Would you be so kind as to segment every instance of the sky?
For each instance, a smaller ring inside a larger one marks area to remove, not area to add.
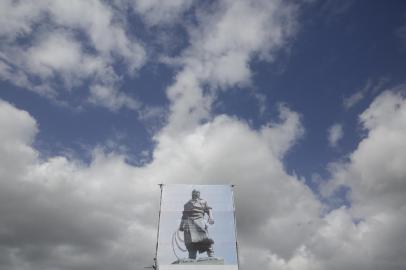
[[[241,269],[303,270],[334,269],[406,270],[406,111],[406,2],[401,0],[384,1],[316,0],[226,0],[220,1],[164,0],[0,0],[0,269],[39,270],[62,269],[115,270],[142,269],[152,263],[155,247],[160,193],[158,184],[234,184],[240,265]]]

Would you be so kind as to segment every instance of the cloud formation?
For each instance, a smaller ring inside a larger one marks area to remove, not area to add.
[[[257,129],[251,128],[245,121],[225,115],[212,115],[211,106],[218,92],[251,83],[251,61],[258,59],[271,62],[296,33],[298,6],[281,1],[251,1],[234,0],[213,3],[196,13],[196,24],[188,25],[189,45],[179,56],[166,61],[179,69],[173,84],[166,89],[171,108],[166,126],[153,136],[156,143],[150,163],[140,166],[129,165],[124,155],[114,152],[106,153],[102,147],[94,149],[90,165],[59,155],[42,160],[39,150],[32,146],[40,126],[30,114],[4,101],[0,103],[0,269],[46,270],[51,269],[141,269],[151,263],[154,251],[159,196],[158,183],[194,183],[199,184],[236,183],[237,220],[242,268],[282,270],[305,269],[379,269],[400,270],[405,268],[405,186],[406,172],[403,165],[405,159],[406,109],[405,86],[383,93],[360,116],[360,123],[367,134],[347,160],[330,164],[331,179],[320,186],[320,194],[310,189],[302,179],[286,171],[283,160],[287,152],[303,135],[304,129],[300,115],[285,105],[279,106],[279,116]],[[125,107],[136,109],[141,105],[116,87],[120,79],[114,64],[124,62],[126,72],[132,77],[146,60],[143,46],[126,31],[126,22],[117,17],[116,10],[102,1],[26,1],[2,1],[0,33],[3,40],[0,57],[0,76],[18,85],[57,99],[58,93],[54,87],[56,79],[62,81],[66,90],[91,79],[88,101],[115,110]],[[171,4],[155,1],[132,2],[116,0],[115,5],[131,3],[151,26],[176,20],[195,3],[176,1]],[[347,188],[349,205],[331,209],[324,202],[333,199],[342,187]],[[17,38],[38,33],[32,44],[17,47]],[[41,26],[45,16],[50,22],[48,30]],[[86,36],[86,42],[77,38],[78,32]],[[40,79],[40,84],[34,83],[32,76]],[[337,143],[339,136],[335,135],[332,141]]]
[[[13,130],[28,125],[30,138],[17,140],[15,148],[25,149],[26,153],[15,152],[15,162],[4,163],[2,181],[2,197],[11,199],[1,210],[2,267],[25,269],[140,269],[149,264],[153,254],[156,218],[158,197],[157,184],[181,182],[210,183],[221,181],[232,181],[252,195],[272,189],[249,184],[251,180],[259,184],[269,179],[276,179],[284,190],[293,190],[296,195],[307,196],[309,211],[317,212],[318,204],[307,187],[285,173],[280,159],[302,132],[298,115],[285,107],[281,107],[280,122],[265,125],[260,132],[253,131],[244,122],[225,116],[210,118],[210,107],[216,92],[204,93],[204,86],[210,84],[213,91],[241,83],[248,83],[250,75],[249,62],[252,57],[262,57],[270,61],[274,50],[281,47],[290,32],[282,23],[290,13],[290,9],[279,2],[261,2],[229,1],[210,8],[218,12],[204,11],[198,15],[199,23],[188,30],[193,44],[176,60],[182,67],[174,83],[167,91],[171,106],[167,127],[155,136],[157,143],[152,162],[144,167],[134,167],[127,164],[124,157],[116,153],[107,154],[96,148],[90,166],[61,156],[40,161],[38,153],[31,145],[37,129],[36,121],[25,112],[21,111],[6,103],[2,103],[3,115],[11,115]],[[32,33],[33,21],[41,19],[41,14],[59,14],[52,18],[56,26],[84,30],[97,54],[88,53],[70,30],[46,32],[15,61],[8,56],[18,54],[18,49],[2,59],[3,77],[47,95],[58,95],[50,86],[56,75],[68,83],[81,83],[82,76],[96,77],[91,86],[89,101],[115,110],[123,106],[138,107],[137,102],[128,99],[114,87],[118,79],[113,67],[114,56],[121,48],[113,42],[120,42],[120,38],[102,40],[103,27],[122,33],[120,25],[112,21],[112,13],[102,2],[90,1],[83,5],[94,4],[97,12],[90,16],[85,15],[82,2],[69,6],[67,14],[63,14],[61,2],[39,9],[36,16],[27,19],[24,25],[12,25],[24,34]],[[257,239],[255,226],[243,226],[247,231],[247,247],[255,245],[249,234]],[[287,215],[279,210],[281,219],[296,220],[305,214],[295,215],[300,211],[299,207]],[[232,31],[236,15],[244,17],[249,25],[240,24],[241,32]],[[254,207],[250,197],[242,196],[240,200],[245,213]],[[33,74],[47,82],[42,85],[33,85],[29,78]],[[289,257],[291,246],[282,245],[281,252]],[[3,49],[11,51],[12,38]],[[128,43],[123,35],[125,45],[139,46],[135,42]],[[265,223],[267,217],[251,217]],[[27,3],[18,3],[24,12]],[[289,207],[290,196],[282,207]],[[226,38],[231,39],[234,44],[230,47]],[[253,176],[251,170],[257,171],[259,175]],[[17,121],[25,114],[26,120]],[[295,242],[302,238],[298,233]],[[145,11],[149,19],[152,13]],[[251,31],[255,31],[255,35],[247,35]],[[13,158],[5,152],[4,157]],[[7,2],[10,10],[13,3]],[[210,120],[201,125],[203,119]],[[276,195],[279,188],[272,191]]]
[[[343,132],[343,128],[341,124],[333,124],[328,130],[328,141],[330,146],[332,147],[336,147],[338,144],[338,143],[342,138],[344,134]]]
[[[187,129],[210,117],[210,108],[217,91],[229,89],[236,86],[246,85],[250,83],[251,75],[250,63],[254,59],[262,59],[268,61],[272,61],[276,53],[286,45],[296,30],[296,18],[297,6],[290,4],[285,4],[281,1],[247,1],[246,0],[216,2],[198,13],[196,19],[198,23],[195,27],[190,27],[188,32],[190,37],[190,46],[184,50],[180,57],[171,61],[180,66],[181,70],[176,76],[175,82],[167,91],[168,98],[171,102],[169,124],[166,129],[176,133]]]
[[[46,269],[56,268],[69,269],[142,269],[153,256],[156,218],[159,196],[157,183],[214,183],[231,181],[237,184],[243,195],[238,200],[243,215],[250,219],[241,221],[241,231],[245,237],[246,246],[255,245],[257,239],[266,244],[265,240],[257,234],[257,229],[265,229],[266,215],[249,214],[254,207],[265,212],[270,202],[274,207],[274,214],[284,220],[293,220],[295,225],[310,210],[316,212],[318,204],[307,187],[285,173],[281,163],[271,150],[273,135],[285,130],[292,130],[291,134],[286,133],[281,143],[290,141],[300,133],[300,124],[297,115],[285,108],[283,120],[276,126],[264,126],[260,132],[252,131],[246,124],[226,116],[220,116],[212,121],[177,139],[163,136],[154,154],[153,162],[144,167],[133,167],[125,163],[124,157],[117,154],[105,154],[96,148],[91,165],[87,165],[59,156],[43,161],[39,159],[37,151],[30,146],[37,131],[36,122],[28,113],[17,109],[7,103],[1,102],[1,115],[6,115],[0,125],[10,132],[2,135],[2,157],[7,157],[1,164],[1,197],[4,201],[1,210],[2,267],[9,268]],[[284,211],[298,195],[309,201],[295,211]],[[288,191],[293,195],[284,202],[276,201],[278,193]],[[259,206],[250,198],[263,193],[263,201]],[[281,251],[288,254],[291,248],[285,244]],[[269,194],[275,194],[272,198],[275,202],[268,201]],[[296,241],[300,241],[302,235],[298,232]],[[249,220],[254,223],[248,226],[243,224]],[[301,209],[306,206],[306,213],[301,213]],[[12,149],[6,148],[13,141]],[[274,241],[275,248],[280,245]]]
[[[332,178],[321,189],[325,197],[334,196],[334,190],[342,186],[348,187],[351,191],[348,196],[351,206],[334,209],[323,216],[323,204],[304,182],[285,171],[282,160],[284,154],[303,132],[298,115],[285,107],[281,107],[281,121],[255,131],[242,121],[226,116],[219,116],[176,138],[162,135],[154,152],[152,162],[142,167],[135,167],[125,163],[125,157],[115,153],[105,154],[102,149],[95,149],[90,166],[58,155],[43,161],[31,144],[38,130],[36,122],[27,112],[19,110],[4,101],[0,106],[1,145],[0,190],[2,203],[0,210],[1,267],[7,269],[142,269],[153,256],[156,224],[159,197],[158,182],[204,184],[233,182],[236,186],[237,220],[238,225],[242,267],[262,267],[266,269],[340,269],[344,266],[350,269],[403,269],[406,263],[402,254],[404,245],[405,205],[404,193],[406,172],[402,162],[405,158],[406,98],[400,93],[384,92],[359,117],[368,134],[351,155],[349,161],[331,165]]]
[[[406,172],[402,164],[405,159],[405,143],[403,139],[405,135],[406,113],[406,100],[404,94],[405,88],[401,85],[401,92],[386,91],[376,98],[370,106],[360,116],[360,122],[368,133],[366,138],[361,141],[356,149],[350,156],[348,162],[334,164],[331,166],[332,178],[324,188],[324,192],[329,193],[343,185],[351,189],[348,197],[352,206],[348,209],[343,208],[330,213],[338,212],[335,222],[344,222],[344,217],[349,216],[341,228],[346,235],[333,248],[338,248],[340,253],[335,252],[335,260],[350,268],[365,269],[385,268],[390,269],[402,269],[406,262],[402,254],[404,245],[402,239],[406,239],[403,227],[405,223],[404,214],[406,202],[403,195],[406,187]],[[343,230],[347,226],[350,230]]]
[[[181,18],[183,13],[193,6],[196,1],[190,0],[176,0],[172,1],[156,0],[130,0],[129,2],[133,9],[142,16],[149,26],[153,26],[171,23],[179,22],[180,18]]]
[[[388,78],[384,77],[381,77],[380,79],[374,80],[370,78],[367,80],[363,88],[357,91],[348,97],[344,98],[343,101],[343,105],[346,110],[348,110],[354,107],[369,95],[374,94],[381,90],[385,87],[388,82]]]
[[[2,218],[0,224],[0,269],[133,269],[134,260],[138,264],[153,250],[155,229],[152,225],[155,218],[147,213],[156,208],[156,200],[152,200],[153,192],[143,192],[143,187],[150,186],[132,174],[133,169],[124,162],[124,158],[119,156],[106,157],[96,151],[91,166],[85,166],[79,162],[59,156],[43,161],[39,159],[38,152],[30,146],[38,129],[36,122],[27,112],[21,111],[2,101],[0,105],[0,126],[2,127],[1,138],[0,196],[1,200],[0,214]],[[145,198],[151,196],[150,200]]]
[[[72,88],[83,87],[90,85],[97,88],[113,89],[119,87],[120,76],[114,65],[124,64],[124,72],[131,77],[135,75],[145,62],[146,55],[145,50],[135,36],[127,33],[125,23],[112,7],[99,0],[85,1],[50,1],[46,0],[34,1],[6,1],[1,2],[1,9],[4,14],[0,31],[2,42],[0,49],[0,78],[24,88],[32,90],[60,102],[69,102],[60,98],[70,93]],[[111,109],[115,109],[126,106],[132,109],[134,101],[124,93],[109,96],[114,106],[105,102],[96,103]],[[89,98],[93,102],[100,100],[99,91],[90,91]]]

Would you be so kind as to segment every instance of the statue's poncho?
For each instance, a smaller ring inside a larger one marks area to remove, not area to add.
[[[185,244],[188,249],[193,249],[197,250],[201,253],[207,251],[214,242],[213,240],[209,238],[208,233],[207,225],[204,220],[205,213],[208,214],[211,207],[209,207],[206,201],[200,198],[198,199],[189,201],[184,205],[184,209],[182,218],[182,222],[184,230],[184,238]]]

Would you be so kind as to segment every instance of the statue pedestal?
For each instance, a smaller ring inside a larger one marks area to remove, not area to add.
[[[191,265],[224,265],[224,259],[215,257],[207,257],[203,258],[199,258],[195,260],[187,258],[177,260],[171,264]]]

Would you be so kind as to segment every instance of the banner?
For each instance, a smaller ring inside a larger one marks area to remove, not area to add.
[[[238,270],[234,206],[232,185],[161,185],[161,205],[159,223],[157,251],[157,268],[160,270],[177,270],[181,269],[194,270]]]

